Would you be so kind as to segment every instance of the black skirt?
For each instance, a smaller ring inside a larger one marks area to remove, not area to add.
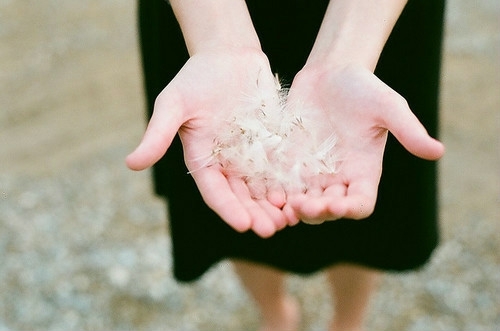
[[[212,264],[227,258],[238,258],[257,262],[291,272],[307,274],[341,262],[353,263],[388,271],[400,271],[418,268],[427,262],[438,242],[436,163],[418,159],[406,152],[390,134],[384,159],[383,171],[376,208],[372,216],[362,221],[342,220],[316,225],[301,224],[284,229],[269,239],[263,239],[250,232],[241,234],[233,230],[205,205],[184,164],[180,141],[176,139],[164,158],[154,166],[153,173],[156,192],[167,199],[169,210],[169,223],[173,246],[174,274],[179,281],[197,280]],[[414,112],[433,136],[437,136],[438,120],[438,105],[444,0],[410,0],[388,41],[376,69],[377,76],[405,97]],[[283,0],[248,0],[247,3],[264,51],[270,60],[272,69],[289,82],[305,63],[329,1]],[[169,5],[163,0],[139,0],[139,21],[144,74],[149,116],[152,110],[155,98],[176,74],[188,58],[182,35]]]

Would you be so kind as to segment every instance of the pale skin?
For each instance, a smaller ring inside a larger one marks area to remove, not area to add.
[[[379,80],[373,73],[383,47],[406,2],[400,0],[358,1],[345,1],[337,0],[330,3],[316,41],[305,66],[296,76],[291,87],[290,99],[298,98],[304,102],[309,102],[317,109],[323,110],[333,117],[341,143],[338,150],[343,157],[340,173],[327,180],[325,184],[310,188],[306,193],[288,197],[288,204],[299,219],[312,223],[319,223],[340,218],[362,219],[369,216],[374,210],[382,167],[382,158],[388,131],[392,132],[408,151],[419,157],[430,160],[437,160],[444,154],[444,147],[441,143],[428,135],[425,129],[411,111],[403,97]]]
[[[225,175],[222,169],[215,167],[200,168],[199,155],[209,155],[213,147],[214,128],[209,126],[210,121],[217,113],[237,108],[236,98],[231,96],[244,94],[249,82],[259,78],[262,85],[274,86],[271,82],[273,75],[266,57],[262,50],[243,1],[206,1],[201,4],[194,0],[170,1],[182,28],[191,57],[182,70],[157,98],[154,114],[142,141],[135,151],[128,156],[127,163],[131,169],[141,170],[151,166],[163,156],[176,133],[180,135],[185,151],[186,163],[193,176],[206,203],[237,231],[252,230],[262,237],[268,237],[288,225],[294,225],[299,220],[315,223],[342,218],[360,219],[369,216],[374,207],[387,131],[391,131],[410,152],[420,157],[431,160],[439,159],[445,151],[443,145],[428,135],[403,98],[372,74],[383,46],[399,14],[404,6],[404,1],[386,0],[373,2],[357,1],[333,1],[327,12],[316,42],[305,66],[295,78],[291,87],[290,100],[295,98],[313,105],[335,119],[341,140],[340,153],[344,155],[340,173],[324,181],[317,182],[304,193],[272,191],[265,200],[254,199],[242,181]]]
[[[170,0],[171,4],[181,27],[191,58],[174,79],[157,98],[153,115],[140,145],[127,158],[127,164],[133,171],[149,168],[164,155],[176,133],[180,136],[185,151],[185,161],[207,205],[236,230],[242,232],[251,230],[263,237],[268,237],[287,226],[295,225],[299,220],[315,223],[342,218],[360,219],[369,216],[374,210],[387,134],[390,130],[404,147],[416,156],[430,160],[440,159],[444,152],[443,144],[428,135],[403,98],[375,76],[373,72],[383,47],[406,2],[401,0],[332,0],[329,6],[316,41],[306,64],[293,80],[289,98],[309,104],[335,119],[337,133],[340,138],[339,148],[343,158],[339,173],[334,176],[311,182],[306,192],[285,192],[279,189],[269,192],[267,199],[254,199],[242,179],[228,177],[219,166],[200,167],[199,156],[210,154],[215,133],[210,120],[216,113],[238,108],[238,102],[234,95],[241,95],[258,76],[261,84],[273,87],[271,68],[262,50],[243,0]],[[334,296],[338,304],[329,330],[361,330],[366,306],[378,278],[378,272],[369,269],[347,265],[334,267],[329,272]],[[235,263],[237,272],[259,306],[262,313],[262,330],[298,330],[298,310],[295,303],[282,291],[261,291],[258,285],[264,275],[274,289],[282,287],[284,276],[282,272],[240,261]],[[340,289],[347,287],[353,288],[349,295]]]

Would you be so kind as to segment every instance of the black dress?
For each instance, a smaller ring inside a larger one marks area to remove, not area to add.
[[[174,274],[179,281],[194,281],[216,262],[228,258],[239,258],[258,262],[296,273],[311,273],[340,262],[349,262],[384,270],[402,271],[417,268],[427,262],[438,242],[436,163],[418,159],[406,152],[391,135],[387,144],[376,210],[372,216],[362,221],[342,220],[316,225],[301,224],[285,229],[268,239],[263,239],[250,232],[240,234],[233,230],[205,205],[183,162],[182,149],[178,138],[163,159],[155,165],[153,172],[156,192],[167,199],[169,208],[169,223],[173,246]],[[405,97],[412,109],[433,137],[437,135],[438,119],[438,90],[439,86],[444,0],[410,0],[386,45],[376,70],[377,76]],[[328,1],[286,0],[248,0],[247,3],[264,51],[270,60],[272,69],[290,82],[304,64],[322,20]],[[183,65],[188,57],[180,30],[169,6],[164,0],[139,0],[140,35],[147,100],[150,115],[156,97]]]

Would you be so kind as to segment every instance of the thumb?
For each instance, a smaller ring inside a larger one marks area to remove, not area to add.
[[[386,127],[407,150],[414,155],[423,159],[430,160],[437,160],[443,156],[445,149],[444,145],[439,141],[430,136],[425,128],[409,108],[405,100],[403,104],[399,107],[395,108],[386,120]]]
[[[141,142],[135,150],[127,156],[126,161],[127,166],[133,170],[143,170],[153,165],[164,155],[171,144],[176,134],[183,122],[183,113],[179,99],[172,96],[166,88],[158,97],[155,102],[153,113]]]

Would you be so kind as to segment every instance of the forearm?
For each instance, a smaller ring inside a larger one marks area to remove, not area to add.
[[[363,66],[373,71],[376,65],[381,52],[395,24],[405,5],[408,0],[331,0],[313,48],[306,64],[322,63],[320,64],[334,67],[354,64]]]
[[[259,40],[254,28],[244,0],[170,0],[171,4],[184,36],[185,41],[189,52],[192,55],[201,50],[222,48],[225,47],[235,47],[260,48]]]

